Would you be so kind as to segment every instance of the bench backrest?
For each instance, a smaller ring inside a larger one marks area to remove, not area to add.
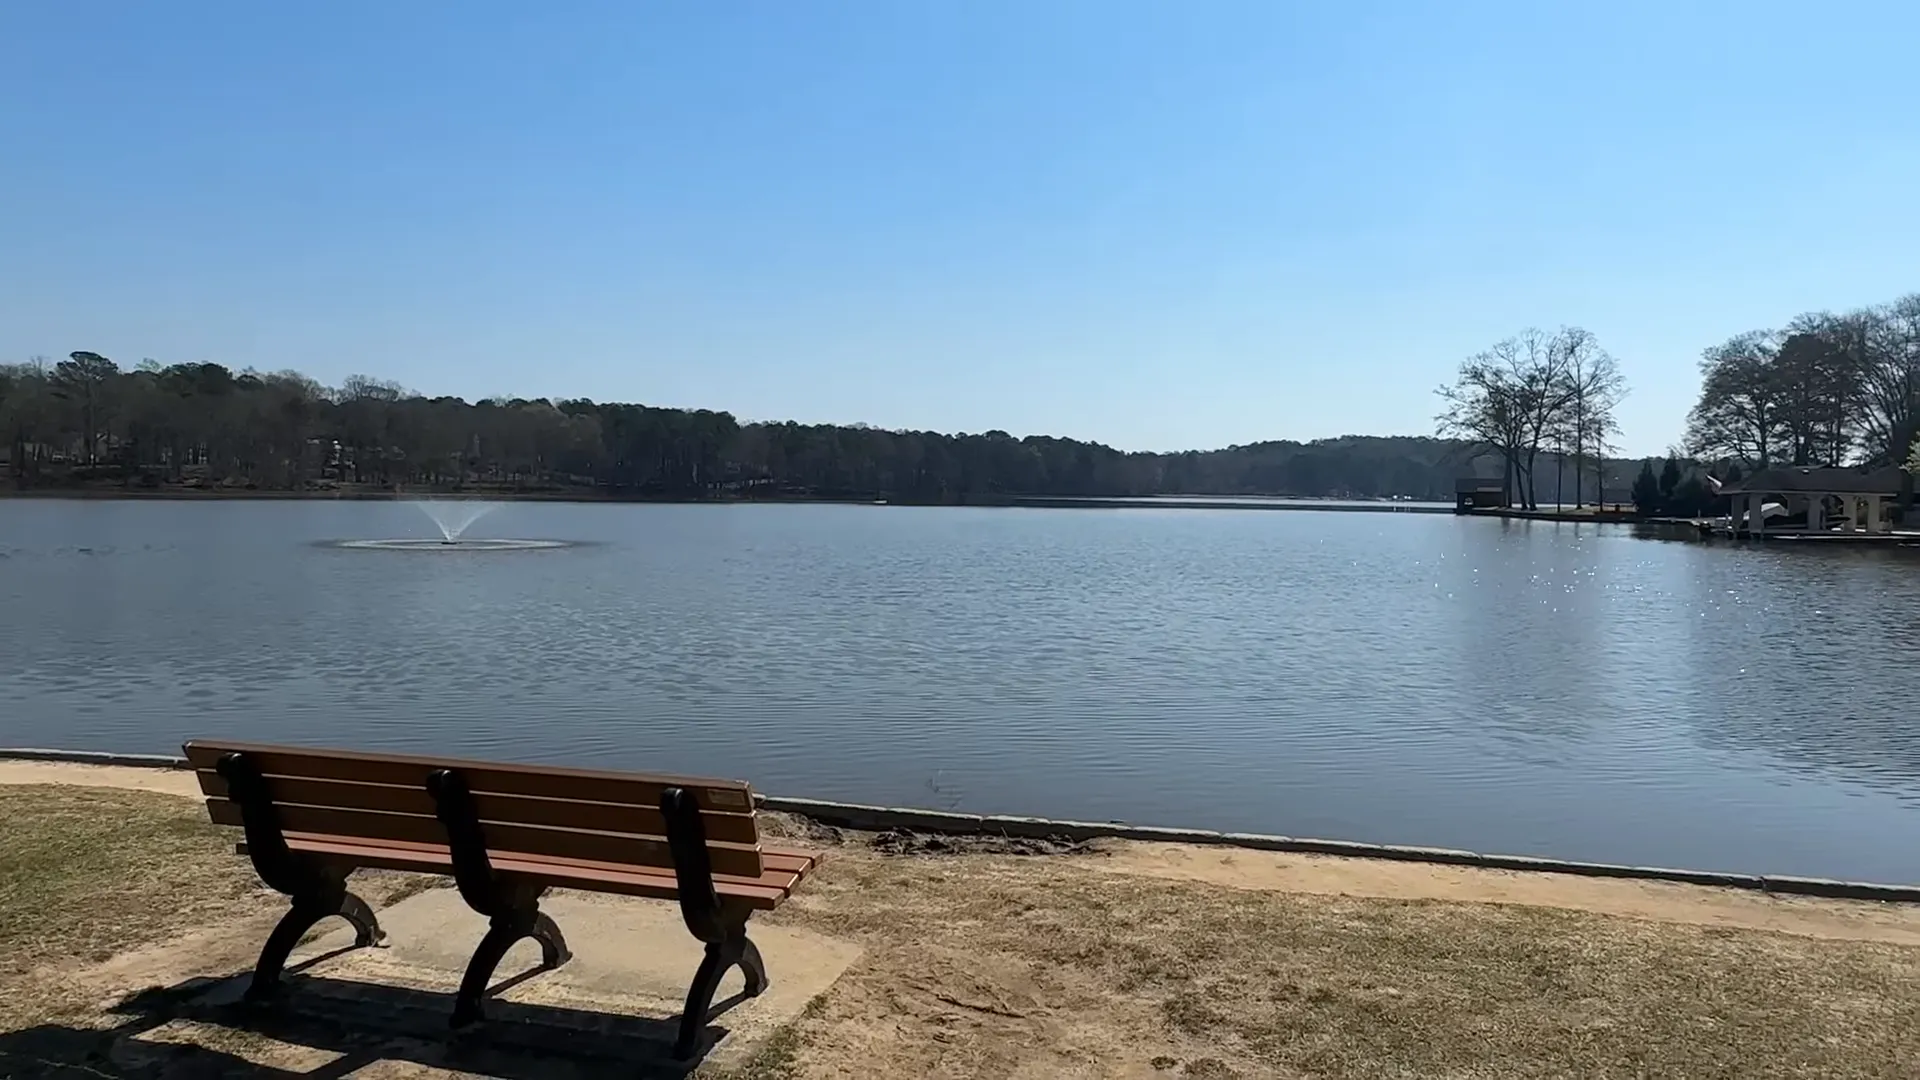
[[[215,824],[242,826],[243,814],[216,767],[226,754],[242,753],[265,778],[281,829],[289,833],[321,834],[369,841],[443,845],[448,842],[427,778],[440,769],[456,770],[471,793],[488,853],[573,859],[641,867],[674,867],[659,799],[665,789],[679,787],[698,805],[713,874],[757,878],[764,872],[751,789],[745,782],[243,743],[192,741],[184,745]]]

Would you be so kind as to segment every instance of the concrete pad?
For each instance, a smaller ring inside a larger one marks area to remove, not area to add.
[[[529,939],[514,946],[496,972],[485,1023],[450,1040],[473,1051],[442,1062],[440,1050],[425,1055],[429,1063],[485,1075],[517,1075],[521,1070],[506,1059],[486,1061],[492,1051],[523,1057],[563,1052],[585,1066],[600,1058],[634,1063],[666,1058],[691,979],[703,956],[703,945],[687,932],[675,903],[559,891],[543,899],[540,907],[558,924],[574,955],[567,965],[539,972],[540,947]],[[376,1045],[447,1044],[452,996],[488,921],[468,908],[453,888],[437,888],[412,896],[378,913],[389,942],[384,948],[352,949],[352,931],[341,924],[295,951],[288,967],[286,1015],[332,1020],[332,1030],[319,1033],[277,1032],[278,1038],[324,1050],[346,1050],[345,1040],[357,1044],[362,1061]],[[766,964],[770,987],[758,998],[743,998],[743,980],[737,969],[724,978],[708,1021],[707,1063],[727,1068],[749,1058],[760,1040],[794,1018],[861,956],[859,945],[805,930],[750,924],[749,931]],[[225,983],[201,999],[205,1005],[223,1009],[238,999],[246,980]],[[402,1055],[420,1063],[420,1052]]]

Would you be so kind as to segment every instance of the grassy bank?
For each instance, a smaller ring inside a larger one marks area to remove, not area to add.
[[[862,1052],[885,1064],[875,1076],[1123,1075],[1140,1066],[1189,1077],[1920,1076],[1920,972],[1914,947],[1612,917],[1548,907],[1315,895],[1131,874],[1119,854],[1078,858],[888,859],[859,854],[839,858],[798,917],[868,943],[867,962],[844,977],[819,1016],[802,1024],[803,1062],[846,1063]]]
[[[10,991],[0,995],[0,1024],[20,1023],[60,1012],[74,1004],[73,984],[56,974],[107,961],[114,955],[261,910],[264,899],[247,865],[218,844],[201,808],[186,800],[141,792],[60,785],[0,786],[0,913],[0,980]]]
[[[1677,886],[1560,880],[1540,893],[1525,875],[1117,843],[1074,855],[1018,856],[991,851],[907,855],[867,834],[835,834],[790,823],[831,850],[820,876],[772,919],[861,942],[861,961],[754,1060],[755,1077],[1329,1077],[1726,1076],[1914,1077],[1920,1071],[1920,913],[1859,903],[1773,900]],[[113,995],[180,983],[187,970],[244,970],[278,907],[193,801],[161,793],[0,784],[0,1002],[0,1028],[111,1026]],[[1326,894],[1326,888],[1448,892],[1460,881],[1496,897],[1640,897],[1648,917],[1632,918],[1550,905]],[[44,1047],[0,1033],[0,1077],[64,1075]],[[198,931],[217,944],[183,950],[180,935]],[[402,890],[374,882],[368,891],[387,900]],[[366,1075],[384,1075],[371,1049]]]

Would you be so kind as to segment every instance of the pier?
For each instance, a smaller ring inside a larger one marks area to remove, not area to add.
[[[1202,509],[1441,514],[1454,512],[1454,506],[1444,503],[1383,500],[1365,501],[1360,500],[1348,501],[1293,499],[1270,497],[1148,497],[1128,498],[1036,496],[1015,498],[1012,505],[1031,508],[1130,509]]]

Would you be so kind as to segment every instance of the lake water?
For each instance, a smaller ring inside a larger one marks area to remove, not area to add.
[[[1151,510],[1008,510],[843,506],[509,505],[469,534],[581,540],[566,550],[468,554],[339,550],[326,540],[435,535],[417,507],[383,502],[143,502],[0,500],[0,743],[168,753],[185,737],[221,736],[741,776],[769,793],[991,812],[1139,822],[1743,871],[1920,881],[1920,562],[1902,553],[1642,541],[1623,528],[1400,514]]]

